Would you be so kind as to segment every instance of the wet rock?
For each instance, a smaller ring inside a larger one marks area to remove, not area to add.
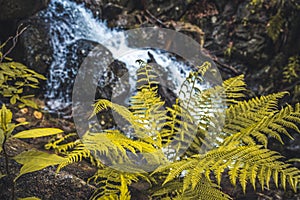
[[[52,57],[53,51],[52,47],[50,44],[50,37],[49,32],[50,28],[48,23],[37,15],[27,20],[23,21],[24,26],[28,26],[27,30],[21,35],[19,40],[17,50],[16,48],[17,53],[15,56],[16,59],[21,61],[27,66],[37,72],[47,76],[49,67],[52,61]]]
[[[23,175],[16,181],[15,188],[15,196],[19,198],[24,197],[30,197],[34,196],[43,199],[88,199],[92,194],[95,189],[94,185],[91,185],[86,182],[86,178],[91,176],[95,171],[96,169],[84,162],[69,165],[68,167],[62,169],[61,172],[57,173],[55,167],[49,167],[39,171]],[[13,160],[9,160],[9,165],[10,175],[0,179],[0,191],[1,189],[0,199],[10,199],[12,196],[11,192],[12,186],[12,181],[16,176],[19,172],[21,166]],[[20,140],[17,139],[13,139],[8,142],[7,147],[8,153],[10,156],[14,156],[22,152],[33,148],[32,146]],[[1,173],[4,169],[4,158],[0,157],[0,167]]]
[[[102,16],[104,20],[110,20],[115,19],[121,14],[124,9],[123,7],[115,4],[109,3],[105,5],[104,5],[103,9],[103,13]]]
[[[45,8],[49,2],[49,0],[8,0],[10,1],[4,0],[0,0],[0,21],[3,20],[7,20],[20,19],[28,17],[41,10]]]
[[[103,11],[102,13],[104,2],[101,0],[76,0],[74,1],[78,3],[79,4],[84,4],[86,8],[90,9],[93,13],[96,18],[101,19],[102,19],[102,15]]]
[[[96,42],[80,39],[73,44],[68,47],[69,51],[67,59],[67,68],[69,76],[69,82],[65,80],[64,84],[69,87],[73,84],[73,80],[76,78],[78,70],[82,63],[85,67],[87,64],[94,65],[89,68],[84,76],[92,78],[96,78],[95,79],[93,83],[98,85],[97,91],[92,91],[94,93],[96,92],[96,98],[105,98],[110,99],[112,96],[112,92],[114,91],[118,92],[113,95],[121,95],[118,91],[122,91],[121,87],[118,83],[119,78],[128,72],[125,64],[117,60],[113,61],[112,56],[108,49]],[[99,63],[106,57],[110,58],[112,62],[107,65],[108,66],[102,65],[100,67]],[[98,74],[94,74],[96,70]],[[119,89],[115,89],[113,88],[119,87]],[[86,87],[85,90],[89,90]],[[95,76],[99,75],[99,77]]]
[[[77,132],[81,135],[85,133],[89,125],[88,123],[92,109],[92,105],[96,99],[104,98],[110,100],[113,98],[118,103],[124,104],[124,102],[127,98],[129,90],[129,77],[126,75],[128,71],[125,64],[112,58],[111,52],[102,45],[98,44],[88,55],[88,57],[79,56],[71,62],[73,67],[80,65],[80,70],[76,76],[76,81],[73,88],[73,117],[76,124]],[[102,112],[98,117],[100,121],[90,122],[100,126],[104,127],[111,127],[113,123],[111,112]],[[85,41],[81,41],[80,44],[83,45]],[[83,48],[77,48],[81,50]]]

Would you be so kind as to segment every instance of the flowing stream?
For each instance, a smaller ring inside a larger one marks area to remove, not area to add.
[[[181,62],[176,61],[175,57],[167,53],[163,53],[159,50],[139,49],[133,49],[127,45],[127,38],[123,31],[111,29],[107,27],[106,23],[95,19],[92,13],[83,6],[68,0],[52,0],[47,9],[39,14],[46,22],[50,24],[51,44],[54,51],[53,57],[54,59],[51,65],[47,86],[46,98],[48,99],[47,106],[50,111],[55,111],[63,109],[71,105],[72,103],[72,82],[75,80],[70,80],[77,74],[77,68],[67,68],[67,56],[69,55],[76,56],[76,52],[70,52],[68,47],[81,39],[91,40],[99,43],[106,47],[112,54],[115,59],[123,51],[131,52],[124,56],[117,58],[126,64],[129,73],[134,73],[139,66],[135,61],[138,59],[146,60],[150,58],[148,54],[150,51],[156,61],[168,74],[168,79],[173,81],[174,85],[178,88],[182,81],[186,76],[189,70],[189,68]]]

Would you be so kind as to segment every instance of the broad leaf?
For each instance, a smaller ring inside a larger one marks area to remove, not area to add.
[[[0,179],[6,176],[6,174],[4,174],[0,173]]]
[[[25,130],[27,131],[22,131],[13,136],[15,138],[29,138],[42,137],[54,135],[58,134],[63,132],[63,130],[56,128],[35,128],[37,129]]]
[[[24,198],[18,198],[18,200],[42,200],[40,198],[34,197],[28,197]]]
[[[14,160],[23,165],[18,176],[14,179],[16,180],[22,175],[28,173],[40,170],[49,166],[57,165],[62,163],[66,161],[66,158],[59,156],[55,154],[51,154],[44,152],[35,150],[32,150],[24,152],[14,157]]]
[[[11,123],[12,117],[12,112],[8,109],[6,107],[4,103],[2,106],[2,109],[0,111],[0,123],[2,127],[8,125],[6,124]]]

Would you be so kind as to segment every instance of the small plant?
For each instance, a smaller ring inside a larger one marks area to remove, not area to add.
[[[271,14],[269,15],[268,13],[268,20],[266,26],[266,32],[269,37],[275,42],[277,41],[281,33],[284,32],[284,27],[288,27],[290,26],[289,21],[285,19],[290,15],[291,12],[298,12],[300,7],[298,6],[296,2],[292,1],[282,0],[272,0],[268,1],[264,0],[251,0],[248,4],[248,6],[247,6],[252,14],[256,13],[263,9],[265,9],[269,10]]]
[[[8,165],[9,161],[12,157],[6,151],[7,147],[7,143],[10,139],[15,138],[24,138],[24,135],[28,135],[32,138],[35,137],[39,137],[39,135],[47,136],[48,135],[57,134],[63,132],[59,129],[51,128],[46,128],[34,129],[26,131],[21,132],[13,136],[14,129],[19,126],[28,124],[28,122],[20,123],[18,124],[12,123],[12,119],[13,115],[11,111],[3,104],[0,110],[0,153],[3,154],[5,161],[5,172],[0,172],[0,178],[7,176],[12,176]],[[20,170],[20,175],[30,172],[39,170],[44,168],[44,163],[42,162],[42,158],[47,160],[46,166],[51,165],[51,159],[53,165],[57,164],[64,159],[56,155],[52,155],[52,156],[47,153],[41,152],[34,154],[34,157],[30,156],[34,153],[31,152],[38,152],[35,150],[29,150],[31,151],[24,152],[18,155],[13,158],[18,162],[26,165],[22,167],[21,172]],[[11,198],[15,200],[15,182],[18,177],[16,177],[12,184],[12,191]],[[30,199],[34,200],[39,199],[34,197],[23,198],[30,200]],[[30,166],[30,169],[25,167]],[[21,197],[17,199],[22,199]]]
[[[25,90],[29,88],[38,88],[39,80],[44,80],[46,79],[43,75],[39,74],[20,63],[11,61],[13,60],[6,56],[12,51],[16,44],[19,35],[23,33],[27,29],[25,28],[20,31],[20,33],[18,29],[16,36],[10,37],[7,41],[0,45],[0,97],[9,98],[9,103],[13,105],[19,102],[18,106],[21,108],[27,106],[29,106],[37,109],[38,108],[37,104],[30,99],[35,95],[22,95]],[[25,122],[17,124],[13,123],[13,115],[11,111],[6,107],[5,102],[0,102],[3,106],[0,110],[0,152],[1,156],[3,155],[5,162],[5,172],[0,172],[0,179],[6,176],[12,176],[11,172],[8,165],[11,158],[7,151],[7,142],[14,137],[13,134],[16,127],[27,124],[29,122]],[[12,45],[7,52],[3,53],[2,51],[3,47],[12,39]],[[11,199],[15,200],[15,181],[13,181],[12,186],[11,195]],[[23,200],[39,200],[35,197],[28,197],[26,198],[17,198]]]
[[[131,199],[130,186],[135,182],[139,182],[143,180],[149,184],[150,188],[142,192],[152,199],[231,199],[230,195],[223,193],[220,185],[223,179],[223,174],[227,174],[232,185],[240,184],[245,193],[248,182],[256,189],[258,185],[269,188],[271,180],[277,187],[287,188],[287,183],[295,192],[299,186],[300,170],[283,161],[279,153],[268,149],[268,138],[274,138],[283,144],[282,134],[292,138],[288,130],[293,130],[299,133],[300,115],[300,103],[293,107],[289,105],[278,110],[278,100],[285,96],[287,92],[282,92],[254,98],[247,101],[243,100],[246,90],[242,75],[224,81],[222,85],[212,87],[204,90],[199,88],[196,83],[202,82],[205,74],[210,68],[210,63],[206,62],[195,72],[191,72],[182,85],[178,99],[174,103],[172,107],[166,107],[158,93],[157,75],[153,68],[142,61],[138,61],[142,67],[138,70],[137,93],[131,97],[129,109],[104,99],[98,100],[94,106],[94,115],[110,108],[130,123],[130,133],[115,129],[96,131],[88,130],[81,140],[73,134],[66,135],[52,140],[46,145],[46,149],[53,148],[60,156],[37,151],[29,151],[21,154],[14,158],[23,165],[20,175],[51,165],[58,164],[58,170],[71,163],[88,159],[99,170],[88,180],[95,183],[98,187],[91,199]],[[13,136],[19,138],[26,138],[60,134],[59,131],[42,132],[30,130]],[[152,170],[137,167],[137,160],[147,164]],[[41,158],[45,161],[37,168],[35,160]],[[225,109],[225,117],[217,110],[221,108]],[[215,97],[221,97],[222,101],[214,101]],[[220,121],[224,121],[224,125],[220,127]]]
[[[300,73],[300,62],[299,64],[300,57],[298,56],[293,56],[288,59],[288,63],[283,69],[283,82],[291,83],[295,81],[297,79],[299,79]]]
[[[2,48],[6,45],[7,41],[1,45],[0,43],[0,96],[5,98],[9,98],[11,104],[15,104],[16,102],[20,102],[19,107],[29,106],[36,109],[38,108],[37,104],[30,99],[35,95],[22,95],[27,89],[32,88],[38,88],[39,82],[41,80],[47,80],[44,76],[28,68],[22,64],[17,62],[13,62],[10,58],[5,57],[8,53],[2,53]],[[15,38],[19,35],[18,35],[13,38]]]

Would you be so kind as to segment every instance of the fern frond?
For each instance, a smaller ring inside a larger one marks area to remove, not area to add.
[[[291,83],[298,78],[299,78],[300,72],[299,67],[300,69],[300,57],[298,56],[293,56],[288,58],[288,63],[285,67],[284,65],[283,74],[283,82],[286,82]]]
[[[198,128],[198,132],[196,137],[191,145],[190,150],[196,153],[200,153],[202,149],[212,148],[214,146],[218,144],[217,137],[221,137],[223,125],[224,125],[226,115],[225,111],[228,105],[235,104],[239,102],[238,100],[245,97],[244,92],[246,91],[244,79],[243,75],[238,76],[224,81],[221,86],[217,86],[209,88],[197,93],[194,98],[195,103],[193,103],[192,114],[195,123],[197,123]]]
[[[262,144],[266,147],[268,143],[268,136],[272,137],[283,143],[281,136],[282,133],[287,136],[292,139],[293,139],[287,130],[288,129],[292,129],[296,131],[296,132],[300,132],[299,128],[298,128],[297,124],[300,124],[300,112],[298,112],[296,108],[295,109],[289,105],[277,112],[270,112],[267,116],[263,116],[263,114],[257,113],[251,113],[243,116],[249,121],[244,120],[241,124],[246,126],[236,131],[240,131],[230,136],[225,139],[225,144],[234,141],[242,141],[247,143],[248,136],[255,138],[258,142]],[[227,127],[233,128],[231,127],[239,128],[237,125],[231,126],[228,125]],[[295,107],[299,107],[298,106],[297,103]],[[264,117],[260,119],[261,115],[262,116]],[[246,140],[243,139],[246,138]],[[248,115],[248,120],[247,118]]]
[[[45,149],[49,150],[50,149],[54,149],[56,153],[64,153],[68,151],[69,150],[73,149],[76,145],[80,143],[80,141],[81,140],[77,139],[73,141],[67,142],[67,140],[73,137],[77,136],[78,135],[74,133],[70,133],[70,134],[65,135],[59,138],[54,138],[56,139],[51,140],[46,144],[45,145]]]
[[[275,42],[278,38],[282,30],[282,28],[284,24],[284,19],[282,17],[281,10],[280,10],[275,14],[277,15],[272,16],[269,22],[268,22],[266,30],[269,37]]]
[[[220,184],[222,173],[224,173],[225,169],[229,169],[229,178],[234,186],[236,183],[236,179],[238,179],[244,191],[246,190],[246,184],[249,180],[255,188],[256,179],[258,179],[262,188],[266,185],[268,188],[271,176],[275,176],[274,180],[277,186],[278,176],[279,174],[283,180],[282,185],[285,189],[285,182],[288,181],[290,185],[295,191],[299,182],[300,174],[300,170],[290,165],[280,161],[281,156],[276,152],[265,149],[258,145],[250,146],[237,146],[232,143],[228,146],[222,146],[216,149],[211,150],[203,155],[196,155],[191,158],[189,158],[160,167],[155,172],[155,173],[167,170],[170,170],[168,175],[165,180],[164,184],[173,180],[181,175],[184,170],[187,173],[184,176],[184,190],[188,188],[195,189],[197,185],[202,179],[204,174],[209,181],[213,181],[210,175],[212,171],[215,175],[217,182]]]
[[[57,171],[58,172],[64,167],[73,163],[79,162],[85,159],[89,160],[93,165],[98,166],[103,164],[98,160],[93,157],[95,156],[91,154],[90,150],[86,148],[84,144],[80,143],[78,143],[72,150],[68,150],[65,154],[66,161],[62,163],[58,166]]]
[[[278,100],[288,93],[286,92],[280,92],[282,93],[277,93],[265,96],[258,98],[254,98],[248,101],[242,101],[235,105],[231,105],[226,111],[226,119],[224,128],[224,132],[229,134],[233,134],[242,130],[243,129],[248,127],[252,125],[273,113],[277,111]]]
[[[245,97],[245,91],[247,91],[246,86],[246,84],[244,80],[244,75],[240,75],[226,80],[222,83],[222,85],[225,95],[221,98],[224,99],[225,99],[227,104],[238,103],[238,101],[237,100]]]
[[[203,178],[197,185],[194,190],[192,189],[188,189],[184,191],[183,190],[183,182],[180,180],[175,180],[167,183],[163,186],[158,189],[154,190],[152,195],[151,196],[155,199],[160,199],[164,197],[172,196],[173,198],[172,199],[180,200],[185,199],[192,200],[196,199],[221,200],[226,200],[231,199],[229,196],[221,191],[219,186],[211,182],[204,177]]]
[[[125,119],[131,123],[135,123],[134,117],[130,111],[125,107],[114,103],[108,100],[104,99],[100,99],[93,105],[94,109],[93,112],[91,116],[91,117],[104,110],[111,109],[113,110],[120,115]]]
[[[130,191],[128,190],[128,186],[129,186],[134,182],[136,182],[142,179],[145,180],[150,183],[151,181],[145,172],[132,173],[128,173],[123,171],[118,170],[108,167],[103,167],[105,168],[98,169],[96,173],[88,180],[90,181],[94,181],[99,188],[97,189],[93,195],[92,200],[107,199],[109,199],[130,200],[131,194],[130,196]]]
[[[145,90],[153,91],[157,89],[155,86],[159,84],[158,75],[156,71],[154,71],[154,68],[143,61],[140,61],[139,63],[141,67],[137,70],[137,74],[138,78],[137,83],[137,89],[140,90],[147,89]]]
[[[83,137],[83,142],[85,145],[85,147],[91,151],[93,155],[95,155],[105,164],[110,165],[126,163],[130,164],[131,163],[136,164],[137,160],[141,160],[142,158],[138,157],[137,153],[143,153],[149,157],[144,157],[147,161],[147,166],[153,165],[155,166],[165,162],[164,154],[158,149],[150,144],[143,141],[137,140],[133,140],[127,137],[121,133],[117,130],[107,130],[102,133],[93,133],[87,132]]]

